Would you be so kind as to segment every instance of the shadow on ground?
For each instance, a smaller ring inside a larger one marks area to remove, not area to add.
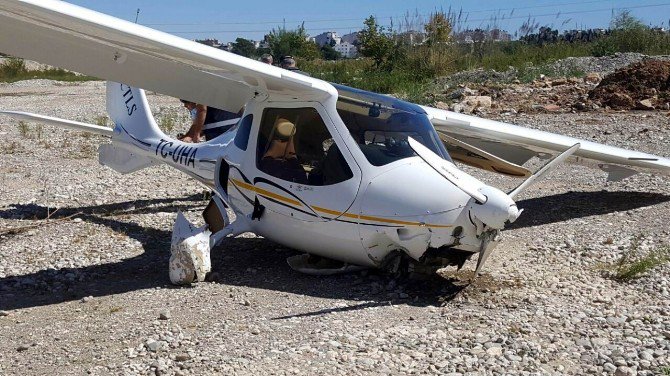
[[[59,270],[43,270],[30,274],[0,278],[0,310],[10,310],[54,304],[80,299],[87,296],[104,296],[157,287],[170,287],[167,270],[171,233],[167,230],[145,227],[116,218],[120,216],[203,208],[205,204],[198,195],[184,198],[137,201],[105,205],[60,209],[51,219],[63,219],[74,214],[85,221],[106,226],[141,242],[144,248],[143,254],[114,263]],[[324,314],[330,312],[357,309],[394,302],[421,306],[445,304],[467,290],[468,284],[457,279],[436,277],[428,280],[397,280],[382,273],[373,271],[364,276],[359,274],[322,277],[303,275],[290,269],[284,260],[297,252],[261,238],[230,238],[214,251],[212,257],[214,280],[221,284],[248,287],[334,299],[344,299],[362,302],[343,308],[328,308],[321,311],[301,314],[299,316]],[[526,227],[636,208],[669,201],[670,197],[662,195],[632,192],[601,192],[579,193],[571,192],[564,194],[520,201],[519,206],[528,210],[513,227]],[[43,219],[48,208],[35,205],[16,205],[11,208],[0,212],[0,218]],[[74,280],[65,278],[68,274],[74,274]]]
[[[602,215],[615,212],[625,211],[658,204],[670,201],[670,196],[656,193],[638,192],[621,192],[600,191],[596,192],[570,192],[518,201],[517,206],[525,211],[515,223],[508,227],[509,229],[530,227],[560,222],[597,215]]]

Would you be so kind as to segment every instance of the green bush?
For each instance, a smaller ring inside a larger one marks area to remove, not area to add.
[[[25,74],[27,72],[24,60],[22,59],[12,57],[7,59],[0,67],[0,78],[8,77],[9,78],[14,77]]]
[[[41,70],[30,71],[26,69],[25,63],[23,59],[15,58],[7,58],[4,63],[0,65],[0,82],[13,82],[30,79],[46,79],[62,81],[84,81],[97,80],[97,78],[88,76],[78,75],[72,72],[59,68],[52,68]]]

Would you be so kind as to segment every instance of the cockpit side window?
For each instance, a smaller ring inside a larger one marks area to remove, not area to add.
[[[236,135],[234,139],[234,144],[242,150],[246,151],[249,139],[251,128],[253,121],[253,115],[249,114],[242,119],[239,123]]]
[[[306,185],[322,186],[340,183],[354,177],[352,172],[320,115],[314,108],[269,108],[264,111],[259,134],[257,148],[257,167],[263,172],[280,179]]]

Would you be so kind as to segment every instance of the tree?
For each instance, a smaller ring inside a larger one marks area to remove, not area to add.
[[[447,44],[450,40],[453,28],[451,20],[448,18],[446,13],[439,11],[431,14],[428,23],[425,24],[424,28],[428,38],[427,44],[431,45],[442,45]]]
[[[243,56],[247,57],[252,58],[257,56],[257,51],[256,47],[252,41],[242,38],[237,38],[235,42],[232,44],[232,48],[231,52]]]
[[[360,51],[363,56],[372,58],[374,61],[376,66],[379,67],[391,57],[395,48],[395,44],[391,35],[389,35],[384,27],[378,25],[374,16],[369,16],[364,22],[365,28],[358,33],[360,44]]]
[[[273,55],[277,57],[288,56],[301,57],[307,59],[314,59],[320,56],[320,52],[318,47],[315,43],[308,40],[308,36],[305,31],[304,25],[302,25],[295,30],[288,30],[282,27],[277,29],[273,29],[270,34],[265,37],[270,45]]]
[[[325,60],[337,60],[341,58],[341,54],[337,51],[329,44],[325,44],[320,50],[322,58]]]
[[[610,29],[615,30],[624,30],[643,29],[648,28],[642,21],[635,17],[636,16],[631,15],[630,10],[622,10],[618,15],[614,16],[610,24]]]

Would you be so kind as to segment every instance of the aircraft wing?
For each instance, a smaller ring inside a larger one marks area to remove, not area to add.
[[[283,100],[299,99],[304,101],[324,99],[338,92],[327,82],[286,70],[122,20],[64,2],[53,0],[2,0],[0,4],[0,52],[48,64],[105,79],[236,112],[250,99],[255,96],[260,99]]]
[[[476,150],[481,150],[503,160],[512,165],[522,165],[534,157],[548,159],[565,151],[577,143],[582,145],[567,162],[599,168],[608,173],[608,180],[617,181],[631,176],[639,172],[660,173],[670,176],[670,159],[649,154],[605,145],[552,133],[513,125],[429,107],[422,106],[438,133],[455,139]],[[450,143],[445,140],[448,150],[456,152],[455,160],[459,160],[458,153],[462,153],[463,147],[456,142]],[[496,166],[495,159],[489,159],[484,167],[473,164],[473,166],[502,173],[507,171],[497,171],[489,166]],[[515,176],[512,172],[505,174]]]

